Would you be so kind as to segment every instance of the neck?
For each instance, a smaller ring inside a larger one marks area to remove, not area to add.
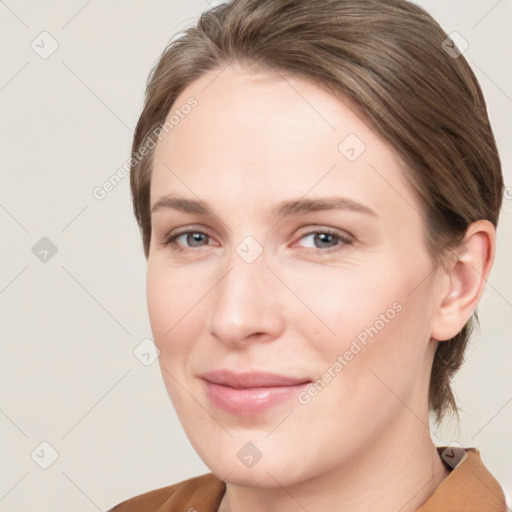
[[[288,487],[266,488],[245,487],[227,483],[225,493],[218,512],[247,512],[257,510],[265,510],[269,512],[295,512],[301,509],[311,512],[333,512],[342,509],[351,512],[368,512],[376,510],[383,512],[415,512],[432,494],[449,473],[439,456],[430,436],[429,430],[422,421],[405,409],[402,418],[398,418],[385,434],[366,448],[364,454],[356,456],[351,460],[312,479],[300,482]]]

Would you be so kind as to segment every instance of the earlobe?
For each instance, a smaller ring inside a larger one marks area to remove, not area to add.
[[[486,220],[479,220],[469,225],[463,242],[455,257],[445,271],[448,284],[442,291],[439,298],[437,309],[434,314],[432,321],[431,338],[437,341],[444,341],[450,339],[460,332],[476,308],[483,292],[494,261],[496,232],[492,223]]]

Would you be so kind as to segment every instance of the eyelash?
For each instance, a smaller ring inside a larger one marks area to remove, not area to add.
[[[299,240],[310,235],[323,234],[331,235],[340,241],[334,247],[326,249],[308,248],[304,249],[323,254],[328,254],[341,251],[345,246],[354,244],[354,239],[348,236],[345,236],[335,231],[327,229],[311,231],[302,234]],[[179,253],[193,251],[195,248],[184,248],[178,245],[176,240],[183,235],[190,234],[201,234],[208,238],[210,238],[208,234],[198,229],[196,230],[187,230],[166,236],[161,243],[162,246],[168,247],[173,251]]]

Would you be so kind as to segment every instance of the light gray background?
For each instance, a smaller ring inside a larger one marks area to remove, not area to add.
[[[130,200],[127,178],[100,202],[91,192],[107,180],[128,159],[132,133],[141,110],[146,76],[170,37],[193,21],[209,5],[205,0],[135,1],[37,1],[11,0],[0,3],[1,64],[0,69],[0,227],[1,231],[0,294],[1,355],[0,369],[0,512],[57,511],[91,512],[105,509],[128,497],[208,471],[187,441],[167,396],[157,362],[146,368],[132,352],[144,338],[151,337],[145,299],[145,260]],[[483,86],[502,158],[508,191],[498,234],[498,256],[479,310],[483,329],[470,345],[466,364],[454,383],[462,413],[460,431],[450,422],[438,434],[440,442],[479,447],[485,464],[500,482],[512,501],[512,387],[510,375],[512,364],[512,274],[509,267],[512,250],[512,177],[511,173],[512,83],[512,0],[438,1],[420,1],[448,31],[458,31],[470,44],[465,54]],[[42,237],[48,237],[59,251],[44,264],[31,251]],[[51,42],[42,32],[47,31],[60,45],[52,55],[44,59],[30,47],[33,41],[47,52]],[[36,463],[49,463],[52,450],[38,445],[45,440],[59,453],[56,461],[46,470]]]

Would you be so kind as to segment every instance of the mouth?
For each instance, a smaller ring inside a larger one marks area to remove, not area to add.
[[[213,405],[233,415],[244,416],[255,415],[295,397],[298,393],[310,384],[312,380],[273,373],[252,371],[243,373],[236,373],[230,370],[217,370],[200,375],[205,384],[206,395]]]

